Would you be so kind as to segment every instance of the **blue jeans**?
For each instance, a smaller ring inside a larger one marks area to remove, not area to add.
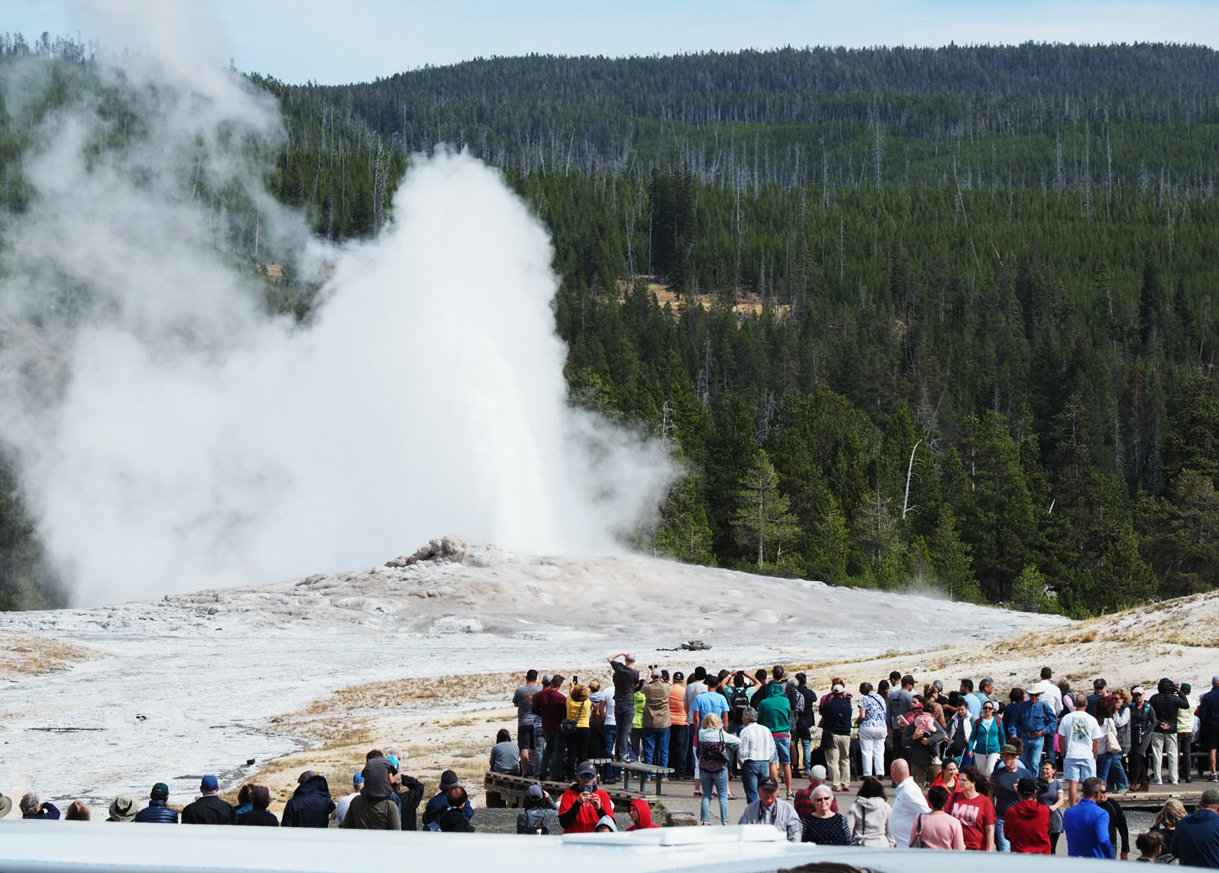
[[[729,824],[728,777],[727,768],[713,774],[700,769],[700,777],[702,793],[700,812],[700,822],[710,822],[710,811],[711,797],[714,790],[718,790],[721,824]]]
[[[608,757],[613,757],[617,732],[617,724],[608,724],[603,726],[604,736],[604,742]],[[619,768],[606,764],[602,775],[605,781],[613,782],[620,778],[620,773]]]
[[[1106,781],[1113,791],[1119,791],[1129,787],[1129,780],[1122,762],[1122,756],[1120,752],[1104,752],[1099,755],[1097,761],[1097,776]]]
[[[808,776],[812,766],[810,761],[811,747],[811,739],[805,739],[801,738],[799,742],[802,755],[802,759],[801,763],[803,775]]]
[[[1020,757],[1020,761],[1029,772],[1035,774],[1039,773],[1040,763],[1044,748],[1044,739],[1039,737],[1022,738],[1024,745]]]
[[[1011,853],[1011,848],[1010,842],[1005,838],[1003,826],[1004,824],[1002,817],[997,817],[994,830],[995,834],[996,849],[1000,852]]]
[[[669,755],[669,728],[644,728],[643,733],[643,760],[647,763],[667,767]]]
[[[765,761],[754,761],[742,761],[741,768],[741,778],[747,805],[755,802],[758,798],[757,786],[760,779],[769,775],[770,769],[770,763]]]

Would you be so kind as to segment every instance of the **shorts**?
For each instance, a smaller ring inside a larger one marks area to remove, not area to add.
[[[1064,779],[1070,781],[1081,782],[1085,779],[1096,776],[1096,761],[1091,758],[1065,758],[1064,763]]]
[[[791,758],[790,737],[783,737],[775,736],[774,741],[776,748],[776,755],[772,758],[772,762],[776,761],[780,764],[791,764]]]
[[[1198,745],[1203,750],[1214,750],[1219,748],[1216,741],[1219,740],[1219,729],[1214,725],[1203,725],[1200,732]]]
[[[534,725],[518,725],[518,747],[522,750],[533,748],[533,742],[535,727]]]

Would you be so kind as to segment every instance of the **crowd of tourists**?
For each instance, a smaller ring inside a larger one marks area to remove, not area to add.
[[[1219,674],[1196,701],[1189,684],[1162,678],[1151,695],[1142,687],[1112,688],[1099,677],[1085,693],[1053,679],[1053,669],[1043,667],[1038,680],[1000,695],[990,677],[961,679],[950,691],[937,679],[917,688],[914,676],[895,672],[875,684],[862,682],[855,697],[839,677],[820,695],[801,671],[789,676],[783,665],[754,671],[696,668],[690,674],[637,665],[629,652],[609,657],[612,685],[529,671],[512,699],[518,710],[516,744],[504,730],[491,756],[491,770],[557,781],[576,779],[563,797],[578,802],[582,783],[615,778],[622,763],[643,762],[695,781],[694,794],[701,796],[699,824],[710,825],[712,801],[718,798],[719,822],[728,824],[733,779],[739,780],[747,805],[739,823],[772,823],[793,841],[1052,854],[1064,834],[1069,855],[1127,859],[1131,852],[1127,822],[1118,798],[1129,790],[1198,779],[1219,783],[1215,758],[1219,740]],[[1188,815],[1177,800],[1167,802],[1152,829],[1135,840],[1139,858],[1219,867],[1219,786],[1203,791],[1198,810]],[[855,775],[860,788],[845,815],[838,811],[838,794],[849,790]],[[602,818],[589,812],[581,820],[590,827]],[[792,779],[808,778],[808,786],[796,791]]]
[[[921,685],[908,673],[859,684],[856,697],[837,676],[823,695],[810,686],[805,672],[789,675],[782,665],[754,671],[693,669],[689,676],[652,666],[640,669],[630,652],[608,658],[612,678],[606,684],[529,671],[514,695],[518,735],[499,729],[488,763],[490,771],[529,778],[516,823],[518,834],[552,834],[618,830],[613,799],[601,784],[618,778],[621,767],[694,780],[701,825],[711,824],[713,802],[721,824],[727,824],[735,782],[747,803],[737,823],[774,825],[788,840],[825,844],[1052,854],[1064,838],[1069,856],[1127,859],[1132,853],[1120,797],[1129,790],[1198,779],[1219,783],[1219,675],[1196,701],[1189,685],[1162,678],[1150,696],[1141,686],[1117,690],[1098,677],[1084,694],[1043,668],[1038,680],[1000,696],[991,678],[963,679],[951,691],[938,679]],[[203,776],[197,799],[175,809],[165,782],[153,785],[145,805],[125,794],[110,802],[107,821],[473,832],[475,811],[461,777],[447,769],[426,804],[424,783],[405,773],[400,749],[369,750],[348,791],[336,800],[324,775],[305,770],[279,818],[271,810],[271,790],[255,782],[242,785],[233,804],[221,797],[216,776]],[[1189,814],[1179,800],[1168,799],[1151,829],[1134,840],[1139,860],[1219,867],[1219,789],[1203,790],[1197,810]],[[25,819],[58,819],[61,810],[30,793],[16,804]],[[628,831],[656,828],[648,800],[636,797],[627,805]],[[89,819],[89,807],[74,800],[62,818]],[[0,794],[0,818],[10,813],[14,801]],[[542,783],[563,786],[557,802]],[[838,808],[857,782],[846,812]]]

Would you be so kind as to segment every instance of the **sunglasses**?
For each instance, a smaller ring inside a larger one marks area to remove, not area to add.
[[[578,778],[582,780],[591,780],[596,778],[596,774],[583,773],[585,774],[579,774]]]
[[[828,797],[820,797],[818,798],[814,798],[814,802],[821,803],[823,802],[828,803],[832,801],[832,798]]]

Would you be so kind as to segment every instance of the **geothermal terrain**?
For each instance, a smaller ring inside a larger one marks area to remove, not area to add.
[[[750,667],[775,663],[806,666],[813,686],[824,689],[833,673],[853,683],[901,668],[923,678],[994,674],[1000,688],[1032,679],[1043,661],[1080,680],[1102,673],[1112,682],[1150,681],[1165,673],[1201,686],[1214,670],[1216,603],[1205,596],[1086,624],[924,597],[831,587],[823,583],[762,577],[641,557],[536,557],[445,539],[365,572],[320,575],[259,587],[221,589],[106,607],[0,614],[0,791],[12,797],[32,789],[48,800],[84,799],[99,813],[118,792],[145,798],[153,781],[169,782],[174,806],[194,797],[200,774],[216,773],[228,790],[249,778],[265,782],[285,801],[300,769],[317,768],[340,791],[370,745],[402,745],[410,772],[432,785],[446,766],[472,776],[483,771],[496,728],[514,726],[514,710],[505,704],[525,668],[608,679],[607,656],[634,649],[640,661],[688,671],[696,664]],[[709,651],[682,651],[683,643],[704,642]]]

